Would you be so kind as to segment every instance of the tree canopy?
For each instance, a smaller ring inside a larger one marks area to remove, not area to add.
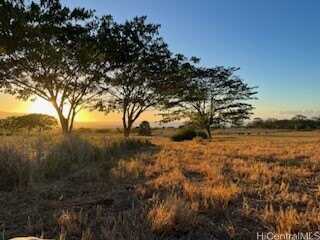
[[[139,117],[142,113],[150,108],[155,107],[165,100],[167,96],[164,89],[169,87],[169,82],[167,76],[171,61],[171,54],[166,43],[159,35],[158,31],[160,26],[146,22],[146,17],[136,17],[131,21],[127,21],[123,24],[115,25],[115,29],[112,34],[116,35],[114,39],[119,38],[117,48],[121,53],[121,64],[111,72],[107,72],[103,82],[100,86],[101,90],[101,97],[96,105],[99,110],[107,112],[116,111],[122,112],[122,119],[124,130],[124,135],[129,136],[133,124]]]
[[[90,106],[106,113],[117,111],[122,113],[122,120],[125,136],[129,136],[133,125],[143,112],[152,109],[168,112],[162,121],[171,121],[176,119],[189,118],[193,123],[206,130],[211,137],[211,127],[224,123],[236,124],[249,117],[254,106],[247,102],[255,97],[256,91],[235,75],[237,68],[215,67],[198,67],[199,59],[195,57],[188,59],[183,54],[173,54],[159,32],[160,25],[149,23],[145,17],[136,17],[123,23],[116,23],[110,14],[97,18],[93,11],[82,8],[70,8],[62,5],[59,0],[40,0],[36,1],[6,0],[1,2],[0,13],[0,87],[6,92],[24,100],[31,99],[36,97],[44,99],[52,104],[58,115],[60,124],[64,133],[70,133],[73,129],[75,117],[82,108]]]
[[[194,125],[207,131],[208,136],[211,137],[211,128],[220,126],[222,124],[238,124],[243,120],[249,118],[252,113],[253,107],[248,101],[254,99],[254,95],[257,93],[254,87],[250,87],[241,79],[234,74],[239,68],[227,68],[223,67],[207,68],[193,67],[187,73],[189,81],[189,87],[184,89],[179,97],[177,106],[175,106],[168,112],[164,114],[164,121],[169,121],[179,119],[189,119]]]
[[[27,130],[29,132],[33,130],[43,131],[52,129],[53,128],[57,126],[57,120],[53,117],[48,115],[42,114],[29,114],[25,115],[16,117],[9,117],[5,119],[1,119],[0,122],[0,128],[4,131],[8,131],[12,133],[15,132],[23,130]]]
[[[57,112],[64,133],[72,131],[74,119],[81,107],[89,102],[94,92],[95,74],[91,71],[95,68],[93,59],[94,53],[95,39],[92,34],[95,29],[95,24],[92,11],[81,8],[71,9],[61,5],[58,0],[43,0],[27,4],[23,1],[5,1],[0,13],[0,20],[2,27],[0,31],[0,48],[5,50],[0,53],[0,74],[2,82],[6,85],[6,92],[25,100],[30,98],[39,97],[51,103]]]

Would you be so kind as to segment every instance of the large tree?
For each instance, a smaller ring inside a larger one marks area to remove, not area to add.
[[[74,120],[76,115],[84,105],[88,103],[95,95],[96,72],[95,59],[97,55],[95,33],[96,24],[91,11],[80,8],[71,9],[60,4],[59,0],[41,0],[36,2],[10,1],[5,0],[2,4],[0,10],[0,74],[1,82],[5,84],[6,92],[25,100],[38,97],[50,102],[57,112],[63,132],[68,133],[72,131]]]
[[[168,121],[180,119],[189,119],[194,124],[200,128],[205,129],[210,139],[212,137],[211,128],[219,126],[222,124],[236,124],[249,117],[254,107],[247,101],[253,99],[256,93],[255,88],[249,86],[241,79],[234,74],[239,69],[235,68],[216,67],[214,68],[201,68],[190,65],[189,70],[183,77],[188,78],[189,85],[182,90],[176,105],[163,115],[164,117],[163,121]]]
[[[112,33],[108,32],[107,38],[111,35],[117,44],[115,47],[119,53],[117,57],[119,64],[113,71],[106,70],[103,83],[100,85],[101,89],[101,99],[96,106],[99,110],[107,112],[114,111],[122,112],[122,120],[124,132],[124,136],[128,137],[135,121],[139,118],[142,113],[151,108],[159,106],[162,102],[166,100],[168,91],[172,88],[172,82],[168,76],[172,67],[174,62],[166,43],[159,35],[159,25],[152,24],[146,22],[146,17],[137,17],[130,21],[126,21],[124,24],[115,24],[112,28]],[[106,31],[103,31],[103,26],[109,24],[102,24],[102,30],[100,28],[100,38],[103,43],[103,38]]]

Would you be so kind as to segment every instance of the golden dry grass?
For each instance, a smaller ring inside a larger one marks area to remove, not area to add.
[[[150,140],[156,145],[150,148],[146,147],[139,151],[131,152],[118,143],[117,151],[105,150],[106,141],[113,142],[100,135],[88,135],[84,137],[99,150],[98,161],[86,165],[86,171],[83,166],[76,171],[67,174],[66,178],[54,180],[44,183],[33,183],[29,189],[18,192],[1,193],[0,206],[5,206],[9,211],[0,210],[0,216],[4,213],[4,220],[0,220],[0,225],[10,236],[24,234],[44,235],[48,237],[59,237],[63,239],[256,239],[256,232],[294,233],[299,232],[316,231],[320,225],[320,163],[320,133],[314,132],[282,133],[274,133],[266,135],[258,135],[252,134],[248,136],[234,134],[217,136],[211,141],[196,140],[177,143],[163,137],[154,137]],[[113,199],[113,205],[91,201],[89,205],[84,203],[89,199],[94,199],[98,197]],[[54,209],[45,209],[53,202],[57,205]]]

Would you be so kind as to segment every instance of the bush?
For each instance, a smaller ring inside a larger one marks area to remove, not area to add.
[[[202,131],[198,131],[192,128],[185,128],[180,130],[170,138],[174,141],[178,141],[191,140],[196,137],[201,137],[199,138],[207,139],[208,137],[206,133]]]
[[[55,177],[61,177],[70,172],[72,172],[73,167],[78,166],[82,164],[91,162],[96,160],[97,155],[97,151],[95,147],[88,142],[76,136],[65,136],[61,142],[55,145],[50,149],[48,154],[44,160],[43,171],[44,176],[48,178]]]
[[[108,143],[106,141],[104,148],[104,155],[107,157],[116,157],[122,155],[127,155],[128,152],[133,152],[138,151],[143,148],[154,146],[151,142],[145,139],[133,138],[127,138],[129,139],[124,139],[112,140],[112,142]]]
[[[31,174],[31,168],[29,159],[21,152],[16,149],[13,145],[6,145],[4,146],[0,146],[0,191],[11,191],[15,189],[26,187],[29,183]]]
[[[199,137],[203,139],[207,139],[208,137],[207,133],[206,133],[203,131],[197,131],[197,137]]]
[[[138,133],[140,134],[138,135],[145,136],[151,136],[151,129],[150,125],[148,121],[144,121],[140,123]]]

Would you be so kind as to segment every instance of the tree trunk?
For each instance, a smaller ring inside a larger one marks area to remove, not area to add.
[[[62,129],[62,133],[65,135],[69,134],[70,132],[69,128],[69,124],[68,119],[65,118],[61,110],[56,103],[53,103],[53,105],[58,115],[60,124]]]
[[[128,122],[127,122],[124,116],[123,118],[123,129],[124,137],[127,138],[130,136],[132,125],[133,122],[129,119],[128,118]]]
[[[130,134],[130,130],[127,126],[125,129],[124,127],[124,137],[127,138],[128,138]]]
[[[126,137],[126,138],[130,136],[131,131],[132,127],[132,121],[128,120],[128,124],[127,122],[126,126],[124,126],[124,137]]]
[[[62,131],[64,135],[68,135],[70,133],[68,125],[68,123],[67,119],[65,119],[62,115],[62,120],[61,118],[60,122],[62,129]]]
[[[208,136],[209,139],[212,139],[211,129],[210,126],[207,126],[206,129]]]

